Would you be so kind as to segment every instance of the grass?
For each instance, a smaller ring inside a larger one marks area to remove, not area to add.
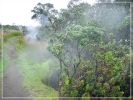
[[[2,63],[2,59],[0,59],[0,75],[2,72],[2,65],[3,67],[3,69],[4,71],[8,62],[7,60],[3,58],[3,64]]]
[[[14,31],[13,32],[5,33],[3,35],[3,40],[4,44],[3,45],[7,45],[7,44],[11,45],[12,40],[16,40],[14,41],[16,42],[13,41],[13,45],[15,45],[16,49],[20,49],[23,48],[25,43],[24,38],[22,35],[23,35],[22,32]],[[2,58],[3,60],[3,69],[5,69],[6,65],[8,60],[7,59],[6,61],[7,57],[1,58],[2,53],[2,43],[0,43],[0,74],[2,71]],[[0,42],[2,38],[2,33],[0,36]]]
[[[15,45],[17,50],[19,50],[23,48],[24,48],[25,44],[26,44],[23,36],[19,36],[16,41],[16,45]]]
[[[17,50],[18,49],[19,49],[23,47],[25,43],[24,42],[24,37],[23,37],[21,32],[8,32],[10,33],[5,33],[3,36],[3,40],[4,40],[3,43],[3,49],[2,46],[2,42],[0,44],[0,96],[1,98],[2,87],[2,83],[1,85],[2,81],[2,77],[3,71],[5,71],[7,67],[7,65],[8,65],[10,61],[9,62],[8,48],[5,47],[12,46],[12,47],[15,46]],[[0,41],[2,41],[1,38],[2,40],[2,33],[0,36]],[[4,52],[3,53],[3,58],[2,57],[2,48]],[[3,61],[2,63],[2,58],[3,60]]]
[[[17,50],[18,50],[22,49],[25,45],[26,44],[23,36],[23,33],[16,30],[10,30],[12,29],[8,30],[9,31],[3,34],[4,35],[0,34],[0,41],[2,42],[2,36],[3,38],[3,48],[4,50],[4,46],[11,45],[15,46]],[[3,65],[4,63],[3,68],[5,68],[5,64],[6,64],[8,60],[4,60],[7,59],[7,53],[6,55],[5,53],[6,57],[3,58]],[[2,54],[2,44],[1,42],[0,44],[0,58],[1,56]],[[2,69],[2,58],[1,58],[0,59],[0,73]]]
[[[2,63],[2,58],[0,58],[0,97],[2,97],[2,83],[3,79],[2,81],[3,78],[2,77],[3,71],[6,69],[8,62],[7,58],[6,60],[4,56],[3,61]],[[2,69],[2,67],[3,67],[3,68]]]
[[[18,31],[14,32],[11,32],[3,34],[3,41],[6,42],[7,42],[7,40],[14,37],[21,36],[23,35],[22,32],[16,32]]]
[[[2,74],[2,73],[6,68],[9,62],[9,60],[8,56],[6,52],[3,52],[4,53],[2,58],[2,55],[0,55],[0,74]],[[5,50],[3,51],[7,50],[3,48]],[[2,49],[2,48],[1,47],[1,49]],[[2,69],[2,67],[3,67],[3,68]]]
[[[34,97],[58,97],[58,92],[52,88],[42,83],[42,79],[46,78],[47,76],[48,78],[48,74],[49,76],[51,72],[50,67],[51,62],[52,64],[52,60],[50,60],[50,59],[44,62],[40,63],[36,63],[31,60],[30,60],[25,56],[27,55],[22,54],[18,61],[21,66],[20,69],[21,67],[21,72],[23,76],[24,80],[23,78],[24,82],[23,83],[24,85],[29,91],[31,95],[32,96]],[[41,98],[38,100],[44,100],[45,99],[41,99]],[[50,98],[49,100],[53,100],[54,99]],[[37,100],[39,99],[35,98],[35,100]]]
[[[21,32],[11,32],[13,33],[4,34],[3,39],[5,46],[7,44],[14,45],[18,51],[19,50],[22,49],[25,45],[26,43],[24,37]]]
[[[4,34],[3,38],[4,40],[4,45],[8,47],[13,46],[15,46],[17,51],[13,51],[17,53],[18,59],[14,59],[20,70],[22,74],[23,82],[23,84],[28,91],[29,89],[29,93],[34,97],[58,97],[58,91],[57,91],[49,86],[45,85],[42,81],[42,79],[44,79],[48,77],[52,74],[52,69],[51,71],[50,67],[53,62],[52,59],[46,59],[45,61],[41,62],[34,62],[33,59],[30,58],[26,55],[28,54],[27,51],[23,51],[23,50],[25,47],[26,46],[25,43],[24,37],[23,37],[21,32],[9,32],[11,33]],[[4,61],[4,70],[5,68],[5,67],[8,62],[8,55],[6,54],[3,56],[7,59],[2,60]],[[34,98],[34,100],[56,100],[52,98],[46,98],[48,99],[42,98]],[[2,72],[2,66],[0,66],[0,72]],[[1,64],[2,62],[0,61],[0,65]],[[29,52],[30,52],[29,48],[28,51]],[[5,50],[4,50],[5,52],[7,51]],[[19,53],[22,52],[24,53]],[[0,80],[1,82],[1,78]]]

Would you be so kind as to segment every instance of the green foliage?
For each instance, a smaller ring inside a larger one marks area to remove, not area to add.
[[[129,65],[130,58],[129,54],[130,30],[130,21],[128,5],[124,4],[95,4],[94,6],[90,6],[89,4],[81,2],[81,3],[77,0],[71,0],[68,4],[68,9],[63,9],[59,12],[50,13],[50,10],[54,9],[52,5],[48,7],[47,13],[41,13],[47,10],[41,7],[46,6],[45,4],[40,4],[40,8],[42,9],[34,8],[34,14],[41,16],[43,15],[48,18],[48,22],[51,23],[46,25],[42,24],[44,28],[48,28],[46,33],[50,34],[49,37],[50,38],[49,45],[49,51],[59,60],[60,64],[60,69],[59,96],[82,97],[88,96],[93,97],[121,97],[126,96],[126,97],[130,96],[130,82],[129,82],[131,75],[129,74],[130,70],[130,63]],[[123,12],[121,12],[121,9],[127,13],[122,16]],[[114,11],[115,8],[115,13]],[[33,16],[36,17],[38,16]]]
[[[10,30],[18,30],[18,26],[14,25],[2,25],[4,30],[4,32]]]
[[[16,47],[18,50],[21,49],[26,45],[25,40],[23,36],[19,36],[17,39],[16,43]]]
[[[119,39],[124,39],[129,40],[130,38],[130,16],[128,16],[130,15],[126,16],[122,22],[121,26],[118,31],[122,34],[118,34],[121,38]]]
[[[21,49],[24,45],[25,44],[24,37],[23,37],[21,32],[17,31],[16,30],[12,32],[11,30],[14,29],[16,29],[16,26],[5,25],[3,26],[7,31],[8,29],[9,33],[4,33],[2,37],[2,35],[1,33],[0,39],[1,41],[0,46],[0,73],[2,71],[2,67],[3,65],[3,70],[5,70],[6,66],[8,63],[8,58],[6,53],[6,58],[4,53],[4,57],[2,58],[1,54],[2,56],[2,48],[3,50],[3,54],[5,50],[6,51],[4,48],[4,46],[5,46],[11,42],[12,40],[10,39],[16,40],[12,42],[14,43],[12,44],[15,44],[17,48],[17,49],[21,47]],[[1,39],[3,38],[3,43],[2,45],[2,40]],[[2,47],[3,45],[3,49]],[[2,62],[3,59],[3,63]]]
[[[57,56],[61,54],[63,49],[63,45],[59,43],[60,44],[55,43],[57,44],[53,44],[49,49],[51,52]]]
[[[51,42],[51,44],[50,48],[55,48],[51,50],[53,54],[58,55],[58,58],[62,58],[61,60],[65,62],[64,66],[71,64],[73,64],[78,69],[73,69],[78,71],[74,72],[73,71],[74,77],[70,73],[73,73],[69,70],[68,66],[67,69],[68,73],[66,77],[70,77],[68,78],[63,78],[64,82],[64,83],[61,90],[62,95],[69,96],[81,96],[87,93],[91,96],[123,96],[124,94],[120,84],[123,77],[121,74],[126,70],[128,70],[128,66],[125,65],[128,64],[128,59],[125,63],[125,58],[127,53],[129,53],[128,49],[125,49],[123,44],[117,46],[113,34],[108,35],[109,41],[106,41],[104,29],[93,26],[87,26],[73,25],[66,28],[66,33],[60,33],[54,36],[54,42]],[[68,45],[71,45],[77,47],[75,48],[74,49],[75,53],[78,52],[77,55],[80,55],[80,58],[76,57],[76,59],[74,58],[69,58],[71,61],[71,63],[68,61],[67,63],[67,58],[63,58],[66,57],[70,57],[68,56],[69,52],[71,54],[70,48],[64,48]],[[86,50],[87,49],[92,56],[91,57],[92,60],[86,62],[84,56],[79,54],[83,54],[82,49]],[[123,55],[119,55],[119,52],[116,51],[121,48],[121,54]],[[81,73],[79,75],[82,75],[79,77],[77,73]],[[76,64],[80,63],[77,67]],[[85,69],[85,71],[81,71]],[[77,78],[76,79],[76,80],[73,79]],[[79,92],[82,91],[82,93]],[[67,93],[70,92],[70,94]],[[83,80],[82,78],[83,75]]]
[[[4,58],[3,57],[3,62],[1,58],[0,60],[0,74],[3,73],[3,72],[5,69],[8,63],[8,60]]]
[[[56,91],[52,88],[42,83],[44,82],[40,81],[43,79],[45,80],[52,74],[51,71],[50,67],[51,67],[50,65],[52,64],[52,60],[50,59],[44,62],[40,63],[36,63],[32,60],[31,59],[28,55],[27,57],[28,53],[29,52],[22,52],[17,61],[17,64],[19,64],[19,68],[21,69],[20,71],[23,77],[23,81],[24,79],[23,83],[26,89],[28,89],[31,95],[36,97],[33,99],[36,99],[37,100],[36,96],[37,97],[57,97],[58,93],[57,91]]]
[[[11,38],[19,36],[22,36],[22,33],[20,32],[10,32],[12,33],[7,33],[3,34],[3,41],[6,41],[10,39]]]

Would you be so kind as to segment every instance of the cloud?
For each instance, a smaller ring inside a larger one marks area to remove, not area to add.
[[[15,24],[30,25],[37,25],[38,23],[32,20],[31,19],[32,14],[31,11],[36,4],[37,4],[37,0],[0,0],[0,22],[3,24],[11,24],[15,23]]]

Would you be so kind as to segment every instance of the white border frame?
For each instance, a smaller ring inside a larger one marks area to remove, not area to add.
[[[4,99],[21,99],[19,98],[24,99],[44,99],[42,98],[47,99],[59,99],[57,98],[65,99],[69,98],[70,99],[76,99],[80,98],[91,99],[91,98],[96,99],[107,99],[107,98],[111,99],[115,98],[116,99],[121,99],[119,98],[126,99],[131,99],[132,97],[132,78],[130,78],[130,97],[4,97],[3,94],[3,25],[1,30],[2,36],[2,41],[1,39],[2,47],[2,86],[1,84],[2,90],[2,96],[1,94],[3,100]],[[131,20],[132,22],[132,9],[133,5],[132,7],[131,3],[133,3],[133,2],[112,2],[110,3],[113,4],[118,4],[116,3],[121,4],[126,4],[124,3],[129,4],[130,4],[130,48],[129,47],[130,54],[131,56],[131,51],[133,48],[131,47],[132,43],[132,41],[131,43],[132,39],[131,35],[132,37],[131,33],[133,32],[132,25],[133,27]],[[130,75],[132,74],[132,68],[131,63],[132,65],[132,60],[131,59],[132,59],[130,55]],[[107,3],[102,3],[102,4],[106,4],[111,2],[106,2]],[[96,4],[100,4],[101,3],[94,3]]]

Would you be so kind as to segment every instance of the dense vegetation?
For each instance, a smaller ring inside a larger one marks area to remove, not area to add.
[[[45,39],[49,39],[49,45],[48,50],[59,60],[60,66],[60,73],[58,85],[59,91],[59,96],[64,97],[89,97],[87,96],[94,97],[130,97],[130,81],[131,77],[130,70],[130,65],[132,65],[130,62],[130,53],[129,49],[131,40],[130,39],[130,3],[117,3],[109,4],[111,3],[101,4],[96,4],[92,6],[87,3],[81,2],[78,0],[71,0],[68,4],[67,8],[59,11],[55,9],[53,4],[48,3],[44,4],[38,3],[32,11],[35,14],[31,18],[38,20],[42,26],[40,28],[40,34],[37,35],[41,40]]]
[[[3,67],[5,71],[7,66],[11,64],[13,68],[13,64],[19,68],[21,75],[23,79],[22,83],[29,92],[31,96],[38,97],[80,97],[77,99],[83,99],[87,100],[90,98],[83,98],[86,97],[129,97],[125,99],[131,99],[132,96],[131,91],[132,90],[131,83],[133,77],[132,70],[133,62],[130,60],[133,58],[132,43],[132,36],[133,14],[133,9],[132,5],[127,2],[132,2],[132,0],[116,0],[112,1],[117,3],[108,3],[113,0],[96,0],[101,3],[97,4],[91,5],[85,2],[81,2],[81,0],[70,0],[68,4],[66,9],[62,9],[59,11],[55,9],[53,4],[49,3],[41,4],[43,3],[38,3],[32,10],[33,14],[32,18],[40,22],[41,26],[39,27],[39,31],[36,37],[38,41],[32,41],[30,44],[30,40],[26,39],[26,34],[29,32],[25,26],[7,25],[3,25],[3,34],[0,32],[0,42],[3,36],[3,48],[4,53],[3,60]],[[2,44],[0,44],[0,75],[2,71]],[[36,100],[45,100],[45,98],[33,98]],[[129,11],[132,6],[132,13]],[[49,98],[50,100],[54,100],[54,98]],[[0,24],[0,29],[1,31],[2,27]],[[126,2],[124,3],[118,3],[119,2]],[[2,80],[0,76],[0,81]]]
[[[1,40],[0,49],[0,75],[2,71],[2,66],[3,66],[3,70],[7,64],[7,60],[8,62],[7,57],[6,59],[3,55],[3,58],[2,57],[2,48],[4,53],[4,47],[5,43],[6,45],[10,43],[12,39],[17,38],[15,40],[15,44],[12,45],[15,45],[16,49],[21,49],[24,45],[25,44],[24,41],[23,33],[19,31],[18,26],[12,25],[5,25],[1,26],[0,24],[0,42]],[[2,63],[2,59],[3,59],[3,65]]]
[[[1,43],[0,47],[1,45],[0,53],[1,51],[0,66],[0,85],[2,86],[2,81],[5,80],[3,84],[6,84],[7,81],[10,83],[11,82],[7,80],[6,80],[5,76],[3,77],[1,77],[3,74],[4,76],[7,71],[11,72],[8,74],[11,76],[15,73],[16,77],[19,74],[21,75],[17,78],[23,78],[23,80],[18,79],[16,80],[22,81],[22,86],[27,89],[28,93],[29,91],[29,96],[34,96],[33,100],[40,100],[42,99],[37,97],[56,97],[58,96],[58,92],[56,90],[49,86],[44,84],[43,81],[46,80],[44,81],[48,80],[46,79],[48,76],[49,78],[52,73],[50,66],[54,63],[54,59],[53,58],[48,56],[48,53],[45,46],[43,45],[42,47],[41,43],[39,43],[37,42],[32,45],[33,44],[28,44],[27,40],[26,42],[26,34],[24,33],[29,33],[26,31],[29,31],[27,27],[23,26],[4,25],[0,27],[1,31],[0,38]],[[43,54],[44,56],[45,54],[45,59],[43,59],[39,56]],[[2,88],[1,86],[0,88],[0,98],[2,94]],[[14,81],[14,84],[20,85]],[[19,73],[17,74],[16,75],[17,71],[19,71]],[[13,66],[17,66],[17,68],[15,67]],[[3,89],[5,88],[3,85]],[[8,92],[6,89],[6,93]],[[18,70],[15,70],[17,69],[18,67]],[[56,69],[54,68],[53,68],[54,70]],[[13,96],[15,96],[14,93]],[[2,55],[3,52],[3,57]],[[3,31],[3,35],[2,33]]]

